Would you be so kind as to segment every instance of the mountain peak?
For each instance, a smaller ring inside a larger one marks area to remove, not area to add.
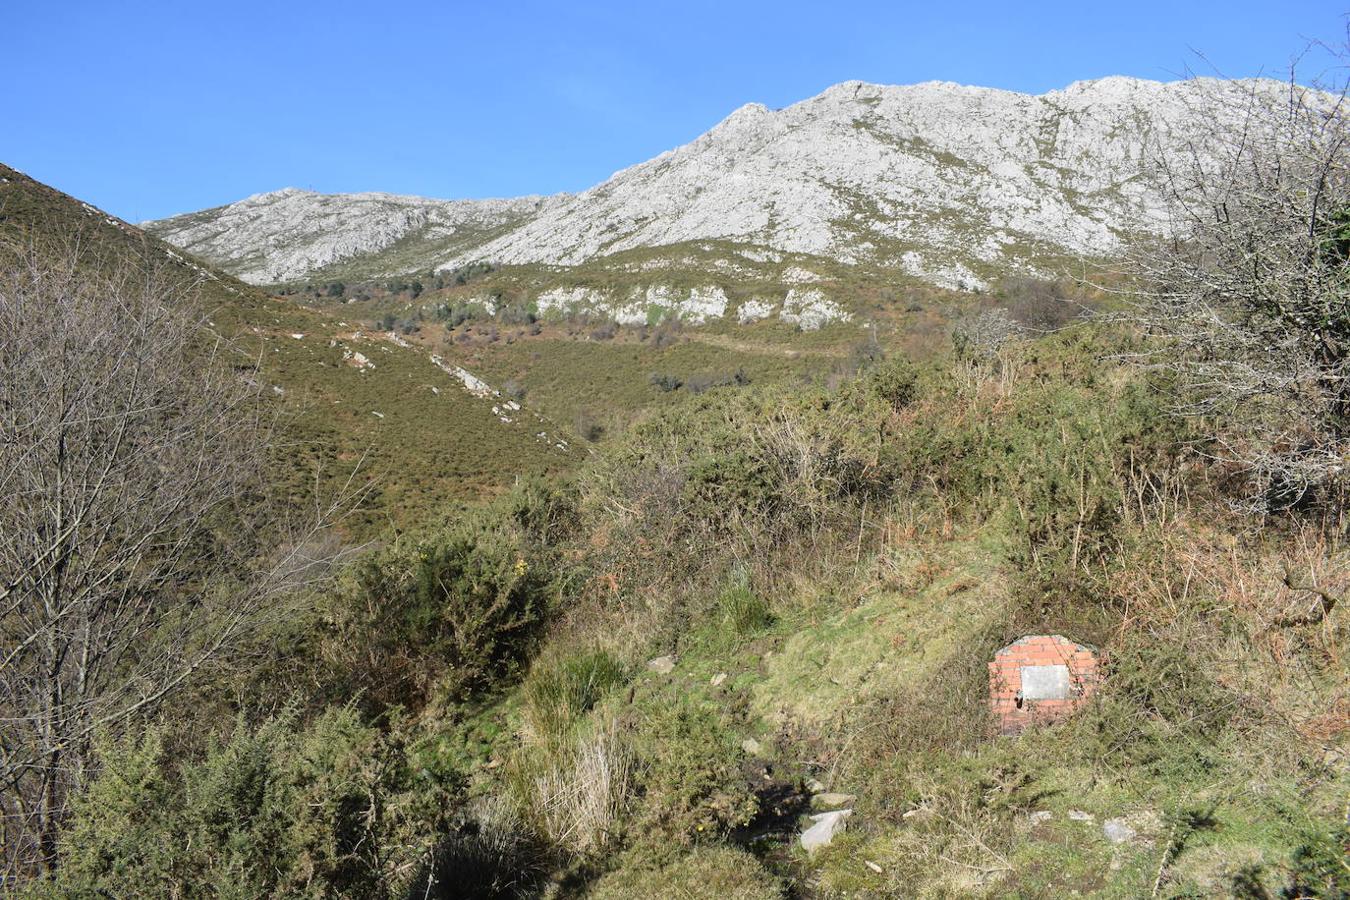
[[[317,196],[316,192],[309,191],[290,186],[275,190],[253,194],[239,202],[257,204],[274,202],[295,197],[308,196]]]
[[[361,270],[397,274],[483,262],[571,267],[693,243],[795,256],[920,277],[943,286],[979,287],[1009,268],[1042,271],[1067,255],[1104,255],[1117,249],[1122,232],[1138,226],[1149,203],[1135,179],[1151,122],[1169,121],[1168,135],[1184,141],[1191,120],[1180,113],[1208,94],[1189,81],[1165,83],[1121,75],[1076,82],[1040,96],[942,81],[894,87],[850,79],[782,110],[748,102],[703,135],[579,194],[500,201],[444,201],[384,194],[320,195],[290,187],[212,211],[148,224],[153,231],[256,282],[302,279],[359,261]]]

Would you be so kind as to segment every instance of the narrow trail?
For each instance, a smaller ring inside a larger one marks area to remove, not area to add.
[[[847,355],[848,349],[837,347],[814,347],[800,348],[742,340],[727,335],[685,331],[683,336],[694,341],[738,352],[795,359],[805,356],[814,356],[832,358],[841,358]]]

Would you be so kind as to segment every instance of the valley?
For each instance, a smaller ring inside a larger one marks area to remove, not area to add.
[[[1350,134],[1339,95],[1267,79],[1111,77],[1035,94],[935,82],[896,86],[847,81],[779,110],[747,103],[700,136],[582,191],[486,200],[283,189],[137,226],[0,164],[0,889],[22,897],[724,898],[771,900],[916,897],[1342,897],[1350,895],[1350,694],[1346,502]],[[1089,685],[1050,655],[1038,647],[1076,646],[1092,664]],[[994,655],[1017,646],[1029,660],[1000,694]]]

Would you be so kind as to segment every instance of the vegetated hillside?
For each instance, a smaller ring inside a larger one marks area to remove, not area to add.
[[[1278,92],[1289,88],[1276,81],[1229,82],[1197,79],[1169,83],[1116,77],[1081,82],[1039,96],[938,82],[898,87],[848,81],[780,111],[749,103],[691,143],[629,168],[581,194],[503,201],[436,201],[376,194],[324,195],[290,189],[259,195],[219,208],[147,223],[146,228],[256,284],[452,269],[472,261],[574,268],[608,260],[608,267],[647,274],[648,286],[661,285],[664,271],[700,273],[712,287],[748,279],[768,280],[784,288],[811,281],[817,267],[836,264],[911,276],[946,287],[977,288],[1017,267],[1046,271],[1064,258],[1114,253],[1124,230],[1150,226],[1159,199],[1136,177],[1150,142],[1173,148],[1195,138],[1196,108],[1239,116],[1243,91]]]
[[[984,295],[949,291],[909,280],[892,281],[840,276],[822,283],[851,310],[846,319],[807,319],[815,307],[800,307],[794,317],[766,305],[764,317],[703,316],[689,307],[673,309],[656,302],[642,315],[616,318],[613,310],[584,306],[542,308],[530,298],[537,274],[527,267],[494,268],[485,264],[395,278],[320,282],[280,289],[281,296],[306,307],[371,324],[372,330],[391,332],[485,378],[578,435],[602,440],[645,412],[715,386],[784,383],[835,383],[854,374],[885,346],[923,360],[942,350],[950,330],[989,311],[999,311],[1007,328],[1043,331],[1110,307],[1109,293],[1064,279],[1006,278]],[[764,285],[750,280],[728,287],[723,296],[730,308],[762,302]],[[692,279],[683,286],[691,297],[699,292]],[[664,296],[678,296],[679,289],[668,285]],[[592,285],[622,283],[617,276]]]
[[[1329,158],[1280,156],[1270,203],[1229,210],[1259,230],[1195,234],[1200,247],[1168,242],[1164,304],[1202,293],[1199,327],[1181,316],[1130,322],[1077,314],[1084,299],[1055,284],[1009,280],[981,298],[859,284],[852,302],[868,316],[807,331],[777,314],[743,324],[712,316],[692,335],[670,314],[618,328],[613,315],[534,307],[522,293],[478,297],[479,277],[536,278],[529,267],[475,270],[294,288],[295,316],[377,315],[388,354],[444,349],[458,363],[577,417],[587,390],[637,413],[578,459],[569,477],[523,478],[485,505],[394,535],[321,586],[284,599],[285,616],[260,617],[212,672],[91,745],[36,896],[238,895],[251,896],[727,898],[1171,896],[1340,897],[1350,894],[1350,704],[1345,452],[1343,373],[1349,191],[1343,121],[1317,119]],[[1103,682],[1071,718],[1003,736],[990,716],[988,663],[1000,647],[1029,634],[1063,635],[1100,653]],[[1203,416],[1175,414],[1212,395],[1217,361],[1238,372],[1313,372],[1321,377],[1266,378],[1254,413],[1251,381],[1231,384],[1244,403],[1205,403]],[[825,810],[850,816],[826,845],[807,850],[801,836]],[[350,345],[348,391],[366,387],[357,350],[381,372],[381,344]],[[741,377],[710,377],[730,358],[756,359]],[[1325,185],[1308,222],[1303,177]],[[683,297],[694,310],[711,301],[696,282]],[[1247,266],[1254,245],[1270,268]]]
[[[6,237],[18,242],[77,244],[92,265],[168,266],[192,280],[214,328],[231,343],[240,375],[266,383],[279,400],[288,440],[278,461],[299,496],[338,490],[355,471],[357,483],[372,483],[361,510],[346,522],[359,535],[394,524],[420,522],[458,502],[475,502],[506,487],[524,473],[569,470],[575,463],[568,432],[527,409],[507,409],[506,400],[476,387],[478,396],[447,363],[436,365],[429,353],[358,322],[277,300],[119,220],[9,168],[0,165],[0,227]]]
[[[185,697],[158,729],[100,744],[101,773],[73,813],[55,888],[123,895],[145,884],[231,885],[252,895],[282,896],[297,890],[382,896],[566,897],[1223,896],[1341,896],[1345,888],[1346,609],[1319,607],[1311,587],[1339,597],[1350,571],[1334,526],[1303,516],[1254,530],[1228,510],[1232,481],[1206,463],[1207,439],[1167,412],[1169,380],[1112,362],[1141,349],[1130,330],[1084,322],[1060,333],[961,346],[920,367],[895,354],[836,386],[715,388],[652,416],[587,459],[575,484],[533,481],[450,527],[417,532],[359,562],[305,614],[260,633],[252,664]],[[1101,651],[1109,677],[1090,703],[1067,723],[998,738],[988,718],[986,663],[999,646],[1033,633],[1063,634]],[[851,808],[846,831],[812,854],[798,844],[809,814]]]

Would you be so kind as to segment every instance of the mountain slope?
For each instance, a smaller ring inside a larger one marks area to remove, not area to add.
[[[327,196],[291,188],[252,196],[236,203],[145,225],[147,229],[219,265],[246,281],[257,284],[278,283],[303,277],[339,260],[371,254],[383,255],[396,270],[396,259],[403,252],[417,269],[416,261],[461,253],[491,237],[498,229],[516,223],[537,209],[541,199],[529,197],[514,200],[444,201],[380,193],[368,193]]]
[[[5,242],[77,242],[90,265],[179,268],[191,279],[213,326],[240,353],[237,366],[244,375],[268,386],[283,407],[284,433],[276,478],[302,497],[315,488],[337,490],[355,471],[357,483],[371,482],[366,503],[346,524],[360,537],[393,523],[404,525],[442,514],[456,502],[472,502],[503,489],[523,474],[569,469],[579,455],[556,425],[502,397],[489,385],[392,334],[373,333],[330,315],[276,299],[175,250],[154,236],[0,164],[0,250]]]
[[[779,111],[750,103],[689,144],[622,171],[581,194],[502,201],[438,201],[368,194],[325,196],[286,189],[212,210],[146,223],[147,229],[257,284],[339,274],[353,270],[378,275],[451,268],[479,259],[502,265],[582,267],[614,261],[627,251],[667,248],[669,259],[646,264],[681,268],[681,246],[713,242],[728,266],[781,262],[784,255],[912,276],[946,287],[977,288],[1008,267],[1047,267],[1067,255],[1104,255],[1117,249],[1121,232],[1145,221],[1152,200],[1136,176],[1148,141],[1182,142],[1199,127],[1187,114],[1195,107],[1221,108],[1248,91],[1284,91],[1280,82],[1191,80],[1169,83],[1115,77],[1081,82],[1039,96],[938,82],[899,87],[847,82]]]

